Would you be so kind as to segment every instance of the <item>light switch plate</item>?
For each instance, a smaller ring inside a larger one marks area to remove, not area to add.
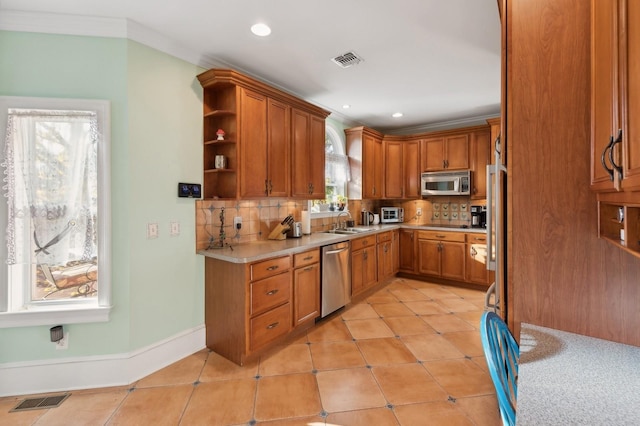
[[[171,223],[170,221],[170,235],[173,236],[178,236],[180,233],[180,223],[176,221],[172,221]]]
[[[147,226],[147,238],[149,239],[153,239],[158,238],[158,224],[156,223],[148,223]]]

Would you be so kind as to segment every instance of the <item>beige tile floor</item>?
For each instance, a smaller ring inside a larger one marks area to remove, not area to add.
[[[200,351],[126,387],[74,391],[58,408],[11,413],[7,412],[25,397],[0,398],[0,425],[346,425],[404,425],[501,425],[494,389],[484,361],[478,328],[484,300],[483,292],[399,278],[394,278],[388,285],[363,301],[338,312],[317,324],[303,335],[265,354],[256,362],[240,367],[208,350]]]

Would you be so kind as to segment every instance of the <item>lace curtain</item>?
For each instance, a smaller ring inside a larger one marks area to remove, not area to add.
[[[4,189],[8,204],[7,248],[9,264],[42,263],[53,265],[65,265],[72,261],[88,261],[97,255],[97,153],[98,131],[97,116],[94,112],[45,110],[23,110],[13,109],[9,110],[5,150],[5,184]]]
[[[349,158],[345,155],[333,153],[325,153],[325,161],[326,175],[330,175],[335,177],[336,181],[346,182],[350,181],[350,169],[348,159]]]

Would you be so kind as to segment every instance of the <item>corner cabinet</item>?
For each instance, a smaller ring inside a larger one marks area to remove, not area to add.
[[[486,130],[482,130],[476,131],[471,134],[471,153],[470,153],[472,177],[471,182],[472,185],[470,199],[485,199],[487,194],[486,166],[491,163],[491,158],[490,154],[491,146],[491,131],[488,127]]]
[[[389,199],[415,199],[420,198],[420,179],[419,140],[404,140],[403,138],[389,137],[385,136],[383,143],[384,151],[384,198]]]
[[[324,198],[324,124],[329,112],[233,70],[223,69],[211,69],[197,76],[203,88],[203,111],[204,165],[203,198],[208,199],[230,199],[274,197]],[[218,129],[225,131],[221,140],[218,136]],[[216,158],[224,158],[224,165],[216,162]],[[299,191],[298,183],[305,187],[305,191]],[[306,121],[301,124],[300,116]],[[305,176],[300,176],[302,170]]]

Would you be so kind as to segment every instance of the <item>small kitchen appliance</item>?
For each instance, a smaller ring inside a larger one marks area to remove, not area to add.
[[[363,210],[361,213],[361,224],[365,226],[369,226],[373,223],[374,217],[373,213]]]
[[[478,205],[470,205],[471,219],[471,228],[486,228],[486,206]]]
[[[404,209],[399,207],[381,207],[380,212],[380,222],[384,224],[387,223],[404,223]]]
[[[290,228],[287,232],[287,238],[298,238],[302,237],[303,234],[302,229],[302,222],[294,222],[290,227]]]
[[[461,171],[439,172],[425,172],[421,174],[421,194],[424,198],[426,196],[447,195],[470,195],[471,181],[471,170],[459,170]]]

